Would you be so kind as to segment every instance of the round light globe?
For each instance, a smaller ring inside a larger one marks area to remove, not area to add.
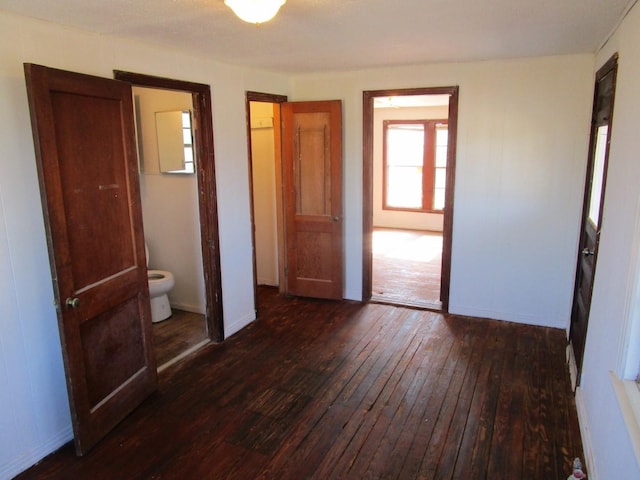
[[[277,13],[282,5],[286,3],[286,0],[225,0],[224,3],[231,8],[238,17],[244,21],[250,23],[258,24],[266,22],[272,19]]]

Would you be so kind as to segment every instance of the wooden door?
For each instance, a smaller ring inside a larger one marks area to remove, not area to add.
[[[152,343],[149,298],[137,168],[131,88],[127,83],[26,64],[25,71],[55,297],[76,448],[78,455],[85,453],[157,387],[157,375]]]
[[[340,101],[282,103],[281,111],[282,127],[282,145],[284,216],[286,245],[286,263],[285,270],[287,294],[319,298],[338,299],[343,298],[342,177],[342,114]]]
[[[582,222],[571,318],[570,337],[577,368],[576,382],[579,383],[587,332],[588,323],[602,221],[602,209],[604,201],[613,110],[617,68],[617,54],[597,72],[595,88],[589,153],[582,218]]]

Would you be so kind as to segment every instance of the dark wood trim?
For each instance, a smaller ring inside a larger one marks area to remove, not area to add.
[[[578,303],[580,294],[580,284],[583,279],[583,256],[581,252],[584,239],[587,235],[594,235],[592,240],[595,245],[593,252],[593,270],[591,274],[591,283],[588,293],[588,298],[583,300],[589,303],[588,312],[590,307],[593,285],[593,278],[597,263],[599,239],[606,189],[610,141],[612,132],[618,62],[619,55],[616,51],[596,72],[592,108],[589,145],[587,161],[581,220],[581,229],[579,238],[577,264],[576,270],[570,327],[568,340],[573,350],[576,367],[576,387],[580,385],[581,379],[583,357],[588,325],[588,315],[587,315],[584,332],[580,332],[575,322],[576,315],[579,315]],[[593,225],[593,233],[587,226],[591,196],[591,185],[593,178],[595,159],[596,138],[598,127],[606,124],[610,127],[608,133],[609,138],[605,150],[603,169],[602,187],[599,208],[599,225]],[[599,117],[599,100],[601,93],[601,81],[607,74],[613,74],[610,107],[605,117]]]
[[[373,126],[373,102],[376,97],[422,95],[434,95],[445,94],[450,96],[449,105],[447,164],[445,202],[443,225],[443,246],[441,284],[441,298],[443,311],[448,311],[452,247],[451,248],[453,223],[457,126],[459,86],[449,86],[447,87],[436,87],[363,91],[363,243],[362,298],[364,302],[370,300],[372,295],[372,247],[371,240],[373,228],[373,141],[374,137]]]
[[[445,198],[445,205],[443,223],[443,246],[442,261],[441,284],[441,298],[443,311],[448,312],[449,308],[450,285],[452,246],[452,237],[454,213],[454,199],[457,144],[458,114],[459,86],[450,87],[448,130],[447,164]]]
[[[247,139],[248,169],[250,202],[251,228],[252,252],[253,281],[254,293],[254,308],[258,317],[259,313],[258,310],[257,287],[258,287],[257,276],[256,242],[255,235],[255,216],[253,187],[253,158],[251,140],[252,136],[251,129],[250,106],[250,102],[262,102],[274,104],[280,104],[288,101],[287,96],[260,92],[246,91],[245,107]],[[282,199],[282,191],[277,197],[278,248],[279,256],[278,260],[280,281],[279,289],[282,294],[285,291],[284,270],[285,237],[283,233],[283,223],[281,211]],[[280,120],[274,117],[274,127],[276,150],[276,179],[281,178],[281,172],[279,166],[281,167],[280,153]],[[275,183],[280,183],[277,179]],[[276,188],[278,191],[278,184]]]
[[[195,130],[194,137],[196,144],[196,168],[199,191],[199,207],[201,239],[206,296],[206,316],[208,335],[211,340],[218,342],[224,340],[224,334],[218,222],[213,134],[211,93],[209,85],[118,70],[114,70],[114,78],[138,86],[191,92],[193,101]]]

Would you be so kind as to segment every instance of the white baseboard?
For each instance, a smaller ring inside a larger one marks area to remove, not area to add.
[[[53,436],[40,445],[37,445],[35,449],[28,452],[23,456],[17,457],[7,464],[0,466],[0,479],[7,480],[12,478],[34,465],[45,457],[59,449],[62,446],[73,439],[73,435],[71,425]]]
[[[566,329],[566,322],[559,320],[559,315],[556,321],[549,321],[554,316],[544,315],[523,314],[515,312],[508,312],[479,308],[472,306],[467,306],[458,304],[450,305],[449,312],[451,314],[460,315],[478,318],[505,321],[535,326],[541,326],[545,327]]]
[[[588,425],[585,405],[581,388],[577,387],[575,391],[575,399],[581,435],[585,457],[584,461],[586,465],[587,472],[589,480],[597,480],[598,476],[595,459],[593,453],[593,449],[590,432]]]
[[[255,320],[255,314],[248,314],[232,322],[228,323],[225,321],[224,329],[225,335],[225,339],[236,333],[249,324]]]

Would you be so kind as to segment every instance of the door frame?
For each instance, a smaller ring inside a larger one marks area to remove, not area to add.
[[[196,145],[196,170],[198,189],[201,242],[205,287],[207,336],[214,342],[224,341],[224,330],[222,300],[218,219],[213,134],[211,93],[209,85],[118,70],[113,70],[115,79],[125,81],[135,86],[182,91],[192,94],[194,125],[194,138]]]
[[[250,102],[261,102],[275,104],[280,104],[288,101],[288,96],[252,91],[245,91],[245,105],[247,140],[248,164],[248,172],[250,203],[252,254],[254,300],[254,307],[257,317],[259,313],[257,290],[258,285],[257,274],[256,241],[255,234],[255,213],[253,187],[253,158]],[[276,116],[274,113],[274,127],[275,169],[276,209],[278,264],[279,280],[278,290],[281,294],[285,292],[285,266],[284,257],[286,249],[284,231],[282,189],[281,135],[279,108]]]
[[[449,94],[447,166],[446,175],[445,205],[443,216],[443,244],[440,297],[442,302],[442,311],[447,312],[449,307],[450,279],[451,267],[455,177],[459,86],[447,86],[443,87],[432,87],[363,91],[363,243],[362,300],[366,302],[372,298],[372,269],[373,265],[372,250],[373,215],[373,158],[374,136],[373,127],[374,99],[378,97]]]
[[[599,241],[603,219],[610,146],[614,113],[618,63],[619,53],[615,53],[596,71],[591,119],[588,154],[582,207],[580,233],[578,240],[577,258],[570,321],[568,343],[570,348],[572,381],[575,381],[574,388],[580,385],[587,334],[593,289],[597,265],[599,246]],[[588,304],[583,337],[576,343],[576,326],[574,319],[578,309],[577,305],[580,285],[583,273],[581,265],[584,254],[582,250],[583,240],[586,234],[591,196],[591,188],[594,174],[597,132],[599,127],[598,120],[598,102],[601,88],[600,81],[609,74],[613,74],[611,98],[608,115],[604,119],[608,127],[608,136],[604,155],[601,191],[599,202],[599,216],[598,223],[595,227],[594,251],[586,253],[593,256],[593,264],[590,289],[588,293]]]

